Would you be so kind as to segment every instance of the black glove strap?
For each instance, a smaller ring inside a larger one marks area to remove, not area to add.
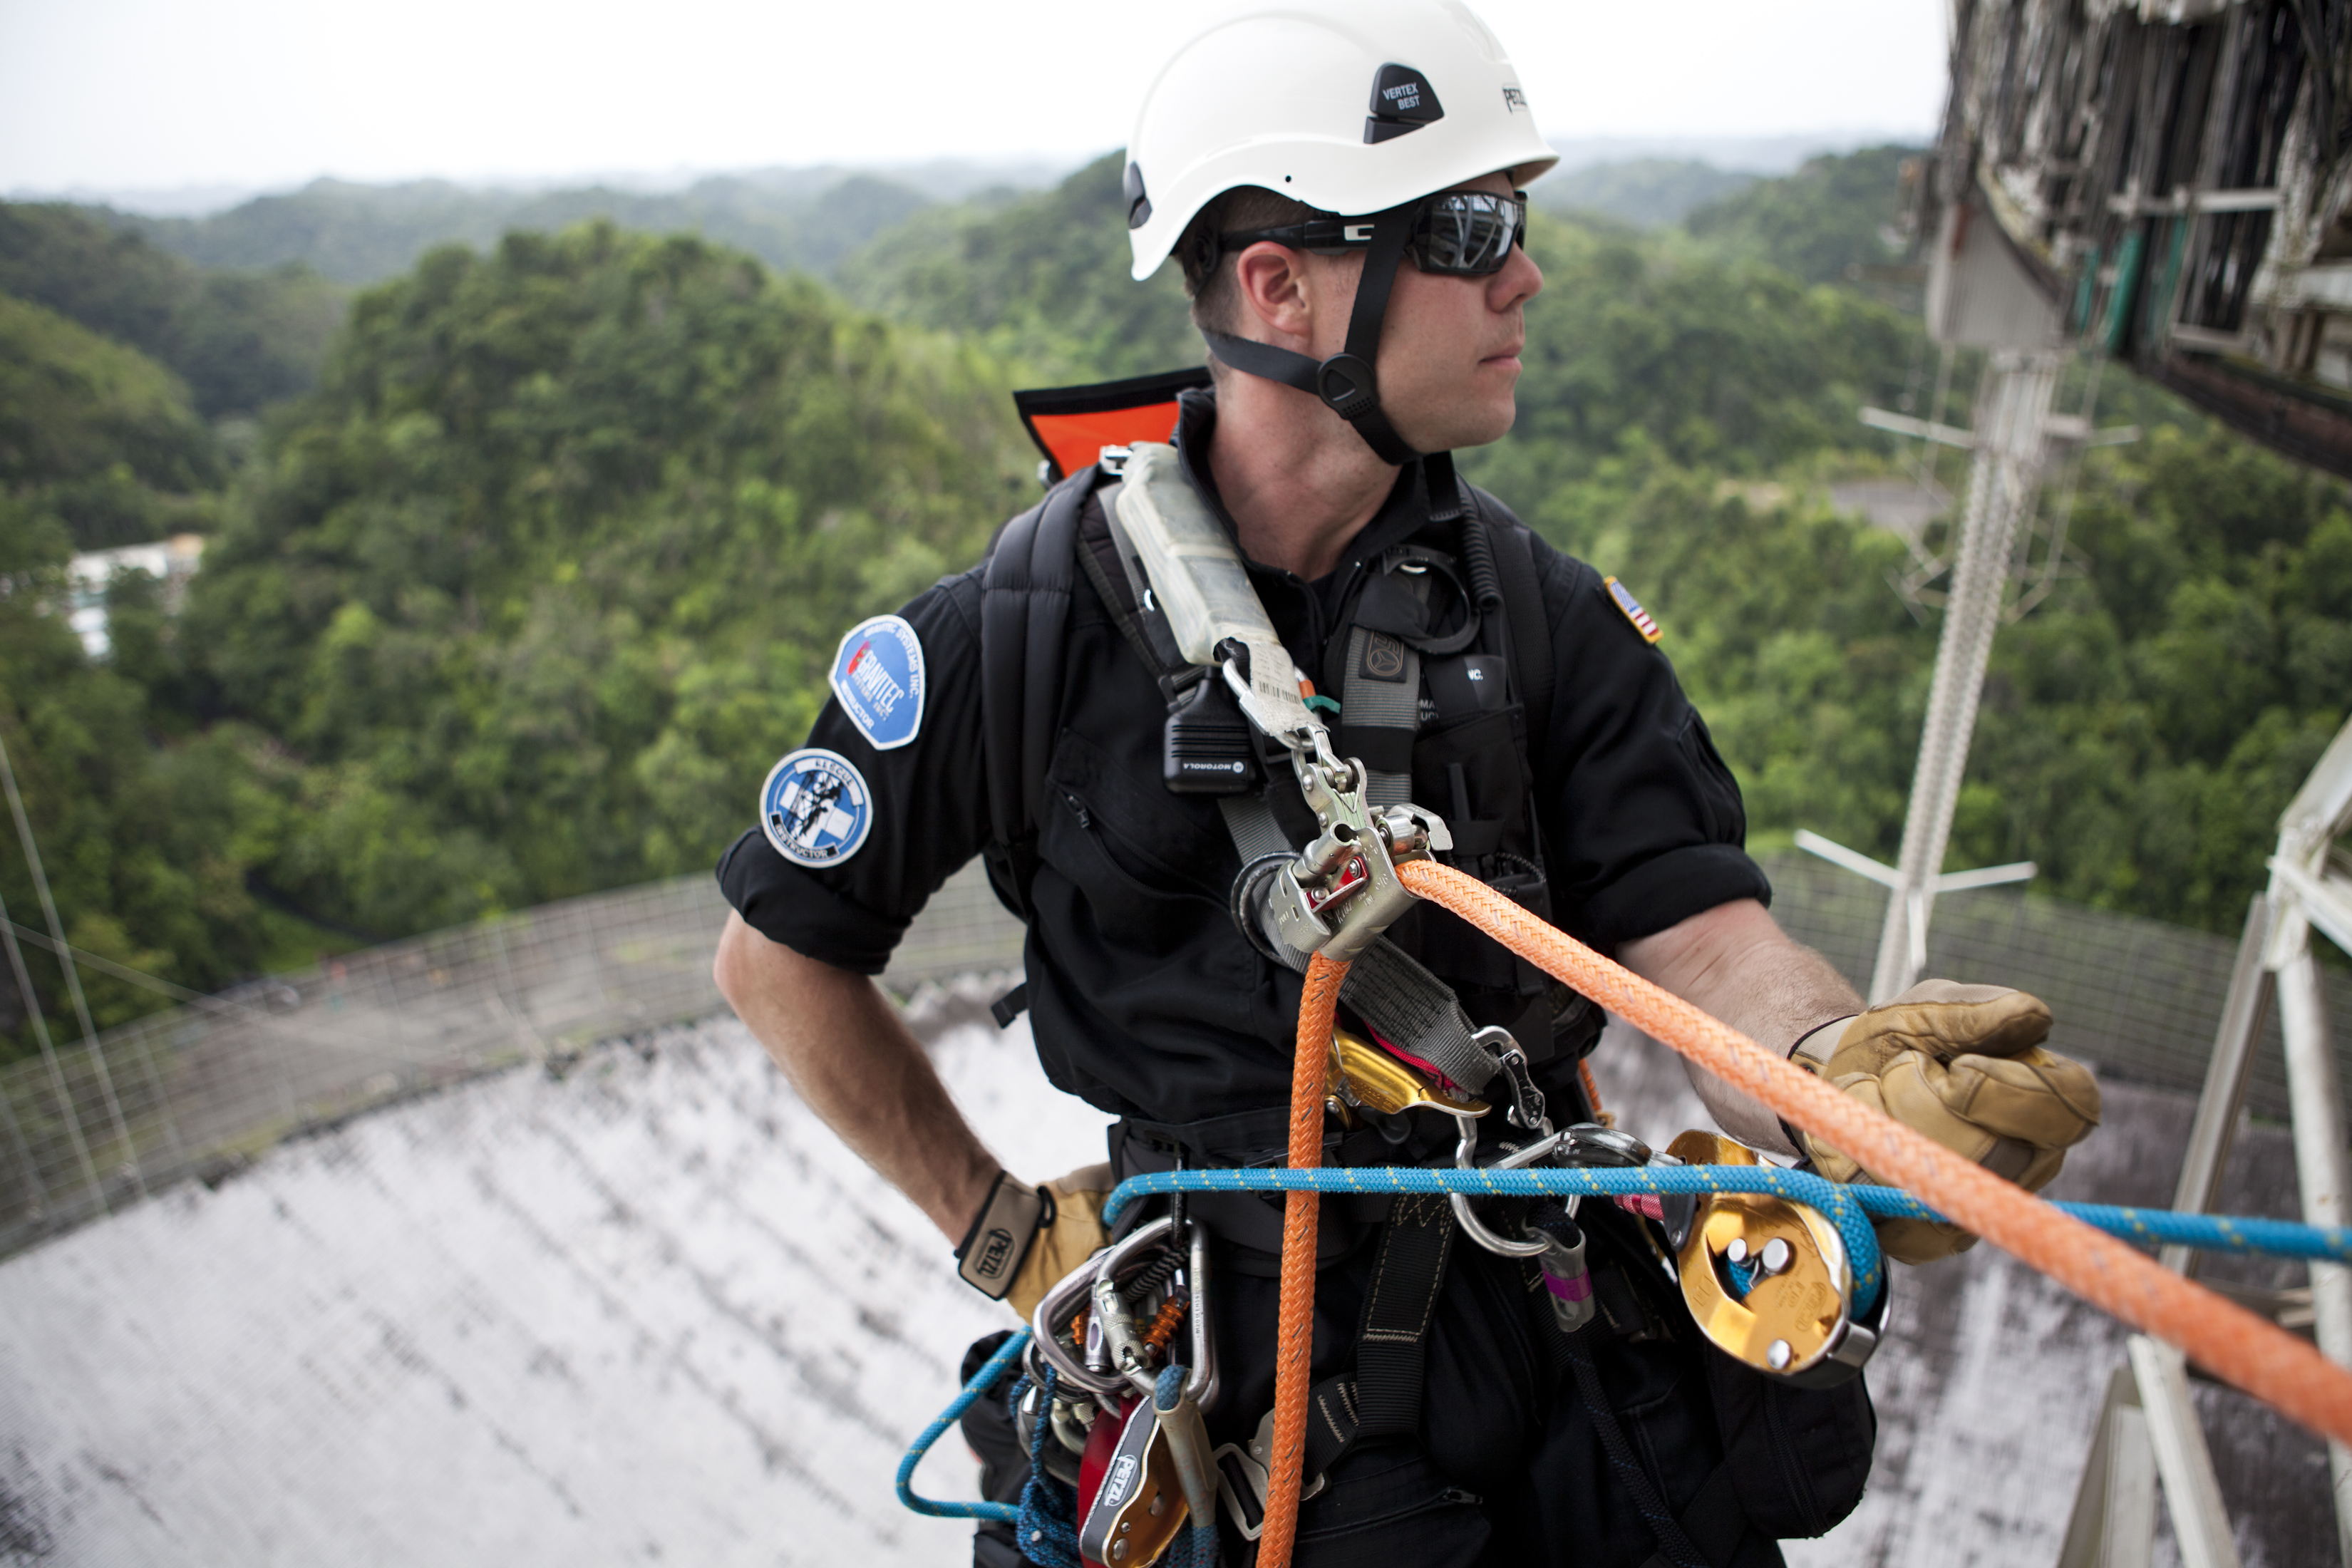
[[[960,1277],[990,1300],[1002,1300],[1008,1292],[1038,1233],[1055,1221],[1055,1207],[1048,1188],[1023,1186],[1005,1173],[1000,1172],[989,1194],[955,1251]]]

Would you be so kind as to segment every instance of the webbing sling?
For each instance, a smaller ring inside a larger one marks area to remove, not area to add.
[[[1397,1196],[1381,1238],[1363,1307],[1353,1373],[1325,1378],[1311,1388],[1303,1473],[1310,1477],[1325,1473],[1360,1439],[1417,1433],[1423,1399],[1427,1333],[1447,1268],[1455,1225],[1447,1198],[1433,1194]]]

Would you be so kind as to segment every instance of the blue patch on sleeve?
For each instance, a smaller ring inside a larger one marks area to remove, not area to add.
[[[797,865],[814,869],[837,864],[856,854],[865,842],[875,815],[872,793],[859,770],[850,761],[829,750],[809,747],[786,755],[774,766],[762,786],[760,820],[765,837],[782,856]]]
[[[926,673],[921,644],[912,626],[898,616],[880,616],[858,624],[842,641],[830,674],[830,685],[845,716],[877,751],[887,751],[911,743],[919,731],[925,700]]]

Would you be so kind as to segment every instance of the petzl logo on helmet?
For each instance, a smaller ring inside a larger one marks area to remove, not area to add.
[[[1524,110],[1528,107],[1526,96],[1519,87],[1507,85],[1501,89],[1506,110],[1514,112]]]
[[[786,859],[808,868],[823,868],[851,858],[863,844],[873,821],[874,808],[870,789],[856,767],[835,752],[809,747],[786,755],[772,768],[761,792],[761,823],[767,839]]]
[[[830,677],[831,687],[850,721],[877,750],[887,751],[908,744],[919,732],[924,707],[926,675],[922,648],[912,626],[898,616],[883,616],[868,619],[852,629],[840,645]]]
[[[1375,77],[1364,135],[1366,143],[1380,143],[1411,132],[1444,116],[1437,97],[1416,68],[1391,62],[1381,67]]]

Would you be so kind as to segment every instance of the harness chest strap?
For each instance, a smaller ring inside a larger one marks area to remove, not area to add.
[[[1158,458],[1171,448],[1138,447],[1121,483],[1102,493],[1102,508],[1120,575],[1115,580],[1081,540],[1076,552],[1090,581],[1145,666],[1167,686],[1181,685],[1204,661],[1190,660],[1187,652],[1212,637],[1244,637],[1253,647],[1269,642],[1274,652],[1253,659],[1253,688],[1260,669],[1293,668],[1223,531],[1208,514],[1172,464]],[[1402,1044],[1471,1094],[1484,1090],[1502,1068],[1498,1059],[1475,1039],[1476,1030],[1451,989],[1415,960],[1382,938],[1370,944],[1350,967],[1340,994],[1349,1006],[1387,1039]],[[1297,853],[1262,794],[1220,797],[1220,811],[1244,866]],[[1281,942],[1270,921],[1257,921],[1266,951],[1303,973],[1308,956]],[[1405,723],[1414,721],[1419,686],[1417,655],[1406,648],[1411,680],[1403,686]],[[1189,635],[1175,628],[1173,606],[1181,604],[1196,622]],[[1292,687],[1290,703],[1305,723],[1316,723]],[[1143,540],[1163,536],[1158,548],[1146,548]],[[1394,787],[1402,804],[1403,778]]]

